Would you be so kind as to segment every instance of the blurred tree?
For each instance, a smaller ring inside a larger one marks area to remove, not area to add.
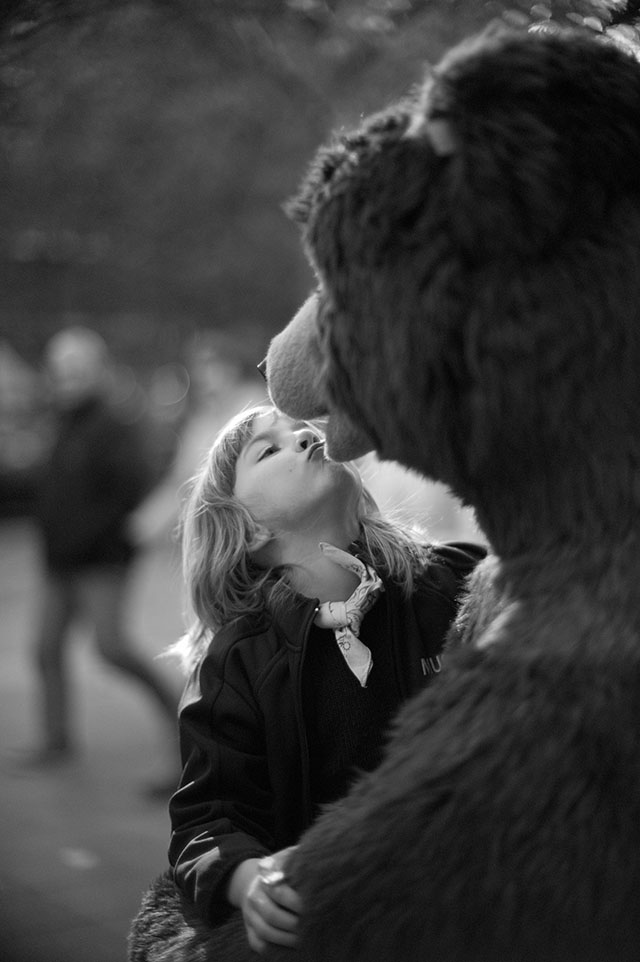
[[[139,365],[170,361],[193,331],[209,325],[237,333],[239,345],[251,359],[259,357],[269,338],[287,320],[312,281],[295,230],[282,211],[316,145],[337,125],[348,124],[404,92],[450,44],[499,15],[549,27],[572,18],[602,30],[616,16],[638,15],[638,1],[562,0],[546,3],[491,0],[132,0],[5,0],[0,13],[0,292],[0,332],[25,358],[34,360],[48,335],[73,318],[98,328],[128,362]]]
[[[9,389],[24,361],[37,365],[44,343],[59,328],[76,322],[99,330],[119,360],[121,401],[137,413],[149,408],[196,332],[215,329],[231,338],[240,363],[251,369],[264,354],[269,339],[290,317],[314,280],[300,248],[297,229],[287,220],[281,206],[295,190],[306,163],[331,130],[357,123],[360,117],[405,93],[448,46],[497,17],[542,31],[577,22],[637,52],[640,0],[327,0],[2,0],[0,11],[0,337],[5,362],[0,371],[0,505],[25,506],[33,465],[47,439],[47,420],[39,390],[21,396]]]
[[[4,214],[0,238],[1,279],[0,316],[10,338],[29,353],[70,313],[93,317],[96,326],[112,328],[126,352],[142,346],[176,351],[176,328],[210,324],[251,328],[280,324],[299,299],[308,281],[294,231],[287,226],[280,204],[295,183],[292,175],[324,128],[327,111],[279,59],[254,19],[220,11],[206,21],[184,15],[178,4],[142,2],[93,4],[89,13],[78,15],[74,4],[43,4],[41,20],[14,23],[9,41],[4,43],[0,75],[3,89],[1,202]]]

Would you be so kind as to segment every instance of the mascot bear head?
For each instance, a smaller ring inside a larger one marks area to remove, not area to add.
[[[273,401],[294,418],[328,417],[328,450],[334,458],[352,458],[370,449],[446,483],[475,510],[493,546],[487,585],[471,583],[465,604],[475,618],[492,589],[496,591],[467,644],[450,645],[439,681],[418,694],[401,710],[380,768],[359,779],[347,797],[322,813],[287,861],[288,878],[302,900],[297,957],[308,962],[424,962],[637,962],[640,943],[640,538],[635,526],[640,506],[640,62],[604,39],[580,33],[510,33],[491,31],[452,50],[415,94],[319,152],[293,205],[318,281],[317,290],[268,349],[267,374]],[[271,946],[263,957],[271,962],[290,962],[291,949]]]
[[[317,288],[285,330],[272,341],[265,364],[273,403],[294,417],[328,416],[328,453],[336,459],[349,459],[371,449],[446,484],[466,503],[471,504],[497,552],[503,557],[566,535],[588,538],[623,536],[640,506],[640,66],[631,54],[587,32],[511,32],[498,27],[451,50],[414,94],[319,151],[291,207],[318,280]]]

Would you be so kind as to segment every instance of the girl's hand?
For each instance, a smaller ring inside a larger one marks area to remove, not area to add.
[[[298,918],[301,906],[299,896],[284,880],[283,869],[292,847],[261,860],[251,859],[241,863],[233,874],[229,889],[229,900],[241,908],[250,948],[261,953],[269,943],[290,947],[296,945]]]

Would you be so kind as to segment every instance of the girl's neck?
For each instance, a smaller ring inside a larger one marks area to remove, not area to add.
[[[322,603],[328,601],[345,601],[351,596],[359,583],[359,579],[356,574],[343,568],[329,559],[324,557],[318,548],[316,555],[291,566],[291,583],[295,590],[304,596],[316,598]]]
[[[358,575],[342,567],[323,554],[319,546],[320,541],[324,541],[344,550],[348,550],[353,539],[345,535],[337,537],[334,532],[334,537],[323,537],[293,541],[280,547],[278,563],[290,566],[290,584],[299,593],[307,597],[317,598],[322,603],[326,601],[343,601],[348,599],[359,583]]]

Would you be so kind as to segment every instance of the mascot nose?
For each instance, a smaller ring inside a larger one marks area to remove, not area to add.
[[[256,366],[258,371],[266,382],[268,380],[267,371],[267,359],[266,357]]]

